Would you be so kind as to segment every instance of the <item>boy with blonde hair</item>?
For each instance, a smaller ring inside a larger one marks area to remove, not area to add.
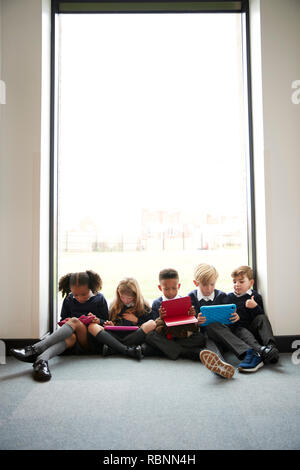
[[[224,325],[220,323],[212,323],[202,328],[209,339],[213,341],[218,347],[223,348],[232,352],[240,359],[244,359],[251,352],[252,361],[243,368],[243,363],[239,364],[238,369],[240,371],[254,372],[263,366],[263,361],[259,353],[261,346],[249,330],[239,326],[239,316],[236,311],[231,317],[231,325]],[[206,263],[202,263],[195,267],[194,276],[195,278],[194,283],[198,288],[189,294],[196,312],[200,312],[200,308],[203,306],[218,305],[234,303],[225,293],[215,288],[215,285],[218,278],[218,273],[215,267]],[[199,357],[206,367],[211,368],[211,364],[214,363],[212,354],[202,350]],[[197,316],[203,318],[201,314]]]
[[[206,263],[202,263],[197,265],[194,271],[194,283],[197,288],[188,294],[190,297],[197,314],[200,314],[200,306],[212,305],[216,305],[227,304],[228,302],[226,293],[214,288],[218,277],[218,273],[215,267]]]
[[[277,363],[279,356],[279,352],[276,346],[276,342],[269,319],[265,314],[262,297],[257,291],[253,290],[254,280],[254,275],[251,267],[244,265],[235,269],[231,274],[233,281],[234,292],[228,294],[229,302],[237,304],[237,312],[240,318],[238,324],[251,332],[261,345],[260,353],[263,359],[264,363]]]

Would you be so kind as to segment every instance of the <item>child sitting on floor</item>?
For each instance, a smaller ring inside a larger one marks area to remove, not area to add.
[[[200,352],[206,344],[206,339],[203,333],[199,331],[199,326],[207,320],[201,314],[197,316],[194,306],[189,309],[189,315],[195,315],[198,319],[198,323],[169,327],[164,323],[165,311],[161,305],[163,301],[167,301],[175,299],[179,297],[178,292],[180,285],[178,272],[173,269],[164,269],[159,274],[159,287],[163,295],[153,302],[152,308],[156,317],[159,316],[156,320],[156,330],[146,335],[146,343],[154,348],[158,349],[164,353],[168,358],[175,360],[180,357],[198,360]],[[217,352],[206,349],[202,351],[210,365],[209,369],[225,378],[231,378],[234,373],[234,368],[229,364],[227,364],[219,358],[217,348],[211,340],[209,346]]]
[[[254,280],[253,271],[250,266],[240,266],[232,272],[234,292],[228,294],[229,302],[237,305],[237,312],[240,318],[238,325],[243,327],[250,331],[261,345],[260,353],[263,359],[264,363],[276,363],[279,358],[279,352],[276,346],[276,342],[269,319],[264,312],[263,301],[261,295],[253,289]]]
[[[264,365],[263,360],[260,354],[261,347],[251,332],[245,328],[239,325],[239,316],[236,311],[231,317],[231,324],[225,325],[217,322],[208,324],[207,326],[201,328],[205,333],[217,346],[233,352],[242,361],[238,366],[239,372],[255,372]],[[195,268],[195,278],[194,282],[197,288],[189,294],[196,311],[200,311],[201,306],[217,305],[233,303],[224,292],[214,288],[218,277],[218,273],[214,266],[202,263]],[[201,353],[200,359],[209,369],[211,364],[211,359],[208,354]],[[248,359],[251,355],[252,360],[248,364]]]
[[[20,361],[33,363],[33,376],[36,381],[47,381],[51,379],[51,373],[47,362],[52,358],[65,352],[76,354],[98,353],[98,346],[94,339],[89,333],[86,326],[79,318],[83,315],[91,317],[91,322],[98,326],[103,325],[108,318],[108,308],[106,300],[100,291],[102,287],[102,280],[97,272],[89,270],[83,272],[69,273],[59,279],[59,290],[64,298],[61,311],[61,321],[65,323],[52,334],[47,336],[42,340],[33,345],[20,349],[10,349],[10,353]]]
[[[141,346],[145,339],[145,335],[154,330],[156,326],[154,321],[152,312],[150,307],[143,297],[138,282],[133,278],[125,278],[119,282],[116,291],[116,295],[109,312],[110,319],[102,326],[98,324],[92,323],[88,326],[88,331],[95,339],[99,344],[103,344],[103,355],[105,356],[116,353],[138,358],[139,360],[143,358],[143,354]],[[128,334],[128,331],[115,332],[103,330],[105,326],[135,326],[140,328]]]

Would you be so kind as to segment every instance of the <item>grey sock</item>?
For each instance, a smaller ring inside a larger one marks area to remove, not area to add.
[[[39,354],[43,353],[43,352],[51,346],[60,342],[66,339],[72,335],[74,331],[72,327],[68,324],[64,324],[63,326],[50,335],[45,338],[41,341],[37,343],[34,344],[34,348],[37,352]]]
[[[61,342],[55,344],[46,349],[44,352],[37,357],[36,361],[40,360],[44,360],[47,361],[53,357],[54,357],[60,354],[65,351],[66,347],[66,345],[65,341],[61,341]]]

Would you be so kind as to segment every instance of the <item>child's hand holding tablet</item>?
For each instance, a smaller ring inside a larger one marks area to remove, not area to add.
[[[191,300],[189,296],[185,296],[187,297],[183,297],[162,302],[162,307],[160,310],[160,314],[167,326],[172,326],[188,324],[193,323],[197,323],[197,320],[195,316],[195,311],[191,304]]]
[[[225,325],[234,323],[239,320],[239,316],[236,312],[236,304],[225,304],[223,305],[218,305],[204,306],[200,307],[200,313],[205,315],[206,319],[205,323],[201,323],[202,326],[205,326],[211,323],[220,323]]]

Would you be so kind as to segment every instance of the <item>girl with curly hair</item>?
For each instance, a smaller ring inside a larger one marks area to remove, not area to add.
[[[88,354],[86,353],[98,354],[99,347],[93,336],[89,332],[86,324],[79,319],[81,316],[88,317],[88,321],[96,325],[103,325],[108,319],[108,306],[105,297],[99,292],[102,287],[102,281],[99,275],[93,271],[89,270],[84,272],[69,273],[59,279],[59,291],[61,291],[64,299],[61,311],[61,320],[59,323],[63,325],[53,333],[31,346],[28,346],[22,349],[11,349],[10,351],[13,356],[22,361],[33,363],[33,375],[35,380],[42,381],[46,381],[51,379],[51,375],[48,364],[50,359],[65,352],[66,351],[71,354]]]

